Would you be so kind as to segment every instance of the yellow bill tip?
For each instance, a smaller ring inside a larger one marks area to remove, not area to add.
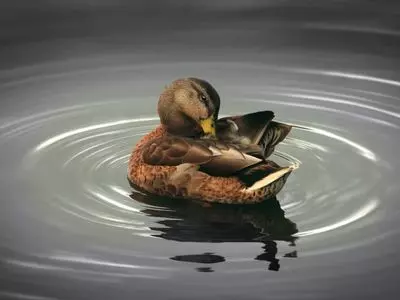
[[[210,116],[210,117],[206,119],[200,120],[200,125],[204,133],[204,134],[209,135],[215,136],[216,135],[215,124],[213,116]]]

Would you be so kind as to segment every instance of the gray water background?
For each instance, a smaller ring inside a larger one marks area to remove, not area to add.
[[[394,1],[164,1],[2,1],[0,3],[0,298],[11,299],[298,299],[399,299],[398,277],[399,216],[400,76],[400,5]],[[301,163],[275,201],[252,207],[206,207],[193,203],[155,199],[135,194],[126,179],[127,159],[137,140],[157,125],[156,104],[163,87],[175,78],[195,76],[209,80],[221,94],[223,116],[268,109],[275,111],[277,120],[299,125],[271,158],[280,163]]]

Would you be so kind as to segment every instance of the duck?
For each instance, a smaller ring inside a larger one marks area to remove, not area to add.
[[[283,167],[268,159],[277,145],[287,137],[293,126],[285,123],[274,121],[274,112],[267,110],[219,118],[221,100],[219,94],[209,81],[195,77],[187,77],[174,80],[164,88],[158,99],[157,110],[160,122],[152,131],[141,137],[132,150],[128,164],[127,177],[131,186],[138,191],[151,195],[199,201],[206,203],[245,204],[258,203],[273,198],[281,191],[289,176],[298,166],[294,164]]]

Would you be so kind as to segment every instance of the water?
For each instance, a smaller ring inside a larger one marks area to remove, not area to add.
[[[397,32],[349,29],[358,40],[349,43],[339,40],[339,44],[329,49],[303,40],[315,38],[315,32],[292,27],[257,29],[251,23],[241,29],[177,32],[173,41],[165,41],[162,52],[157,49],[163,42],[137,45],[130,41],[122,41],[130,35],[123,31],[109,42],[91,33],[89,37],[57,40],[51,35],[41,42],[16,42],[2,48],[3,67],[0,73],[1,108],[0,113],[0,187],[1,193],[0,228],[0,296],[5,299],[201,299],[208,297],[223,299],[290,299],[369,299],[378,297],[398,299],[399,195],[400,163],[396,155],[400,142],[400,77],[394,44],[390,44]],[[290,135],[276,150],[272,158],[282,164],[295,162],[300,164],[276,199],[257,205],[235,207],[220,205],[208,207],[196,203],[143,196],[132,189],[126,178],[128,157],[138,139],[157,126],[156,103],[163,86],[181,76],[195,76],[210,80],[219,92],[222,100],[221,114],[226,115],[269,109],[275,112],[277,120],[296,125]],[[317,34],[335,36],[344,31],[343,27],[317,25]],[[302,40],[289,47],[281,40],[300,30]],[[373,40],[376,35],[388,43],[383,53],[377,54]],[[203,39],[181,38],[189,32],[216,42],[203,44]],[[259,37],[275,28],[277,32],[264,42]],[[27,45],[31,51],[29,57],[16,59]],[[183,49],[179,45],[188,39],[192,44]],[[13,67],[4,57],[5,53],[14,60]]]

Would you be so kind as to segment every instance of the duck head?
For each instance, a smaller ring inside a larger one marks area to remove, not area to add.
[[[176,135],[191,137],[196,136],[209,136],[216,137],[215,125],[218,115],[220,107],[220,98],[217,92],[210,83],[204,80],[196,78],[185,78],[175,80],[161,93],[158,104],[158,112],[161,122],[169,133]]]

